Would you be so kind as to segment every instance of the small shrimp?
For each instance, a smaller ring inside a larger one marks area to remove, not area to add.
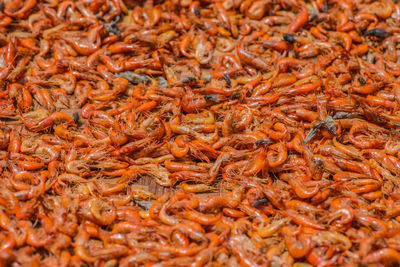
[[[259,57],[248,51],[243,48],[242,45],[244,37],[242,37],[238,42],[236,46],[236,51],[239,58],[242,62],[261,70],[268,71],[270,68],[269,64],[263,58]]]
[[[288,26],[287,31],[287,32],[292,33],[299,31],[308,21],[308,13],[307,9],[303,4],[300,8],[300,12],[298,14],[295,18],[293,22]]]
[[[267,225],[260,225],[257,230],[258,235],[259,235],[263,238],[269,237],[271,236],[280,230],[284,225],[290,221],[290,219],[286,218],[284,219],[276,220]]]
[[[286,226],[281,231],[284,237],[286,246],[288,250],[292,257],[297,258],[301,258],[308,254],[310,252],[311,248],[311,240],[310,236],[305,235],[301,233],[295,233],[299,231]]]
[[[267,152],[267,158],[269,166],[273,168],[282,165],[287,159],[287,147],[285,144],[281,143],[277,143],[269,147],[273,150],[271,150]],[[276,148],[277,152],[274,151]]]
[[[388,131],[373,124],[366,122],[358,122],[353,125],[350,130],[348,135],[351,142],[357,147],[364,149],[373,148],[383,143],[384,142],[377,139],[365,138],[362,139],[355,136],[356,133],[365,131],[369,131],[377,133],[378,132],[384,133]]]
[[[73,118],[69,116],[63,112],[56,112],[41,120],[33,121],[27,121],[21,113],[21,119],[25,126],[29,128],[30,130],[35,131],[41,131],[50,127],[55,123],[59,122],[72,123],[74,122]]]
[[[282,215],[286,217],[290,217],[294,223],[308,227],[320,230],[322,230],[326,229],[326,226],[323,225],[316,222],[315,222],[307,217],[296,212],[291,210],[285,210],[287,211],[283,211]]]
[[[382,263],[389,265],[393,265],[400,264],[400,253],[396,250],[392,248],[384,248],[370,253],[363,258],[363,263],[364,261],[366,264],[379,263],[377,262]]]

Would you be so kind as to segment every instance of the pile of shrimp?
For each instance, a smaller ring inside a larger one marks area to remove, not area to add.
[[[296,266],[400,266],[400,4],[395,0],[164,0],[0,0],[0,266]],[[148,178],[167,193],[157,195],[138,181]]]

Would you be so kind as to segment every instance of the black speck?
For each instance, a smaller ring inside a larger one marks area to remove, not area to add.
[[[360,83],[360,84],[365,85],[366,84],[366,80],[362,77],[359,77],[358,80]]]
[[[271,143],[270,139],[269,138],[267,139],[261,139],[256,141],[255,144],[257,146],[267,145]]]
[[[257,199],[253,201],[252,206],[255,207],[256,207],[263,204],[267,203],[269,201],[265,198],[261,198],[263,199]]]
[[[194,77],[184,77],[182,80],[183,83],[188,83],[195,82],[198,80]]]
[[[198,17],[202,16],[201,15],[200,12],[201,12],[200,8],[196,8],[194,11],[195,15]]]
[[[114,22],[110,22],[112,23],[105,24],[105,28],[108,33],[112,33],[118,36],[118,37],[122,37],[121,34],[121,33],[116,23]]]
[[[5,7],[5,3],[3,2],[4,1],[0,2],[0,12],[3,12]]]
[[[224,74],[222,75],[224,76],[222,76],[227,83],[228,86],[231,86],[231,80],[229,76],[230,75]]]
[[[204,97],[206,101],[213,102],[218,102],[217,98],[215,96],[211,95],[205,95]]]
[[[318,15],[316,14],[311,14],[313,15],[309,18],[309,22],[311,22],[318,18]]]
[[[287,33],[283,34],[283,39],[287,42],[291,44],[295,43],[295,39],[293,35],[292,34],[288,34]]]
[[[100,16],[96,16],[97,19],[103,22],[105,22],[105,20]]]
[[[385,30],[384,29],[376,28],[374,29],[372,29],[365,32],[366,37],[367,36],[370,36],[380,38],[385,38],[389,36],[389,34],[385,32]]]
[[[231,101],[232,100],[233,100],[237,99],[241,97],[241,93],[240,92],[236,92],[234,93],[230,96]]]
[[[80,121],[80,117],[79,112],[74,112],[73,114],[73,118],[76,125],[79,125],[80,124],[79,119]]]

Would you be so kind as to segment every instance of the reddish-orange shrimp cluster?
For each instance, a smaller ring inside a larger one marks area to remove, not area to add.
[[[0,266],[296,266],[400,266],[400,4],[395,0],[197,0],[0,0]]]

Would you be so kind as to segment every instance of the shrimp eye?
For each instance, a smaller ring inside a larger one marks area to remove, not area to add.
[[[241,97],[241,93],[240,92],[236,92],[232,94],[230,98],[232,100],[233,100],[237,99]]]
[[[362,77],[359,77],[358,80],[360,83],[360,84],[365,85],[366,84],[366,80]]]

